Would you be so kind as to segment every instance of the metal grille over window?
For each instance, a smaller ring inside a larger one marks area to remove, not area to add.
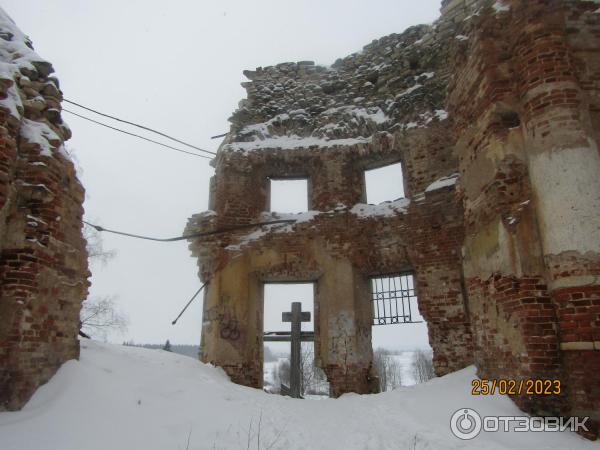
[[[413,276],[409,274],[400,274],[371,278],[371,287],[373,307],[373,325],[381,325],[405,323],[418,323],[422,322],[417,305],[417,298],[415,294]]]

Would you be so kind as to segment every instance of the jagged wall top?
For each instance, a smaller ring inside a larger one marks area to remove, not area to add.
[[[63,156],[68,157],[62,144],[71,137],[71,131],[61,116],[61,107],[62,95],[57,77],[50,76],[54,71],[52,65],[36,53],[30,40],[15,24],[5,11],[0,8],[0,108],[7,111],[7,123],[14,129],[19,130],[21,137],[34,144],[40,145],[43,153],[50,157],[54,151],[59,151]]]
[[[443,2],[442,15],[434,24],[410,27],[402,33],[388,35],[367,45],[359,52],[338,60],[330,67],[315,65],[312,61],[290,62],[243,72],[250,81],[242,83],[247,92],[247,99],[242,100],[230,119],[232,129],[221,146],[222,150],[247,151],[270,148],[327,147],[334,145],[346,145],[369,141],[372,135],[379,131],[393,132],[426,126],[433,121],[446,119],[444,108],[446,89],[451,70],[447,63],[449,43],[466,41],[471,19],[482,5],[482,0],[455,0]]]

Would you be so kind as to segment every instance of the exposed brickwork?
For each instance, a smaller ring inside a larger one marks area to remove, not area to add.
[[[316,286],[315,313],[315,353],[317,364],[326,371],[334,397],[346,392],[372,392],[373,379],[371,337],[372,311],[369,282],[371,276],[409,271],[415,273],[420,312],[427,319],[436,372],[441,375],[472,363],[471,333],[462,284],[460,248],[464,236],[461,201],[455,195],[454,185],[457,162],[452,153],[452,132],[443,107],[449,71],[446,62],[448,47],[445,43],[453,31],[438,25],[413,27],[400,35],[391,35],[366,46],[363,52],[337,61],[331,68],[315,66],[312,62],[287,63],[244,73],[252,81],[244,84],[249,95],[232,117],[232,129],[215,159],[216,174],[211,184],[211,211],[192,217],[186,231],[207,230],[283,217],[268,212],[269,178],[308,177],[311,216],[297,216],[299,224],[276,226],[260,231],[242,231],[193,241],[190,247],[199,260],[201,278],[210,281],[206,298],[201,358],[222,365],[235,380],[245,379],[237,368],[243,365],[260,374],[255,347],[261,347],[262,323],[262,283],[273,281],[314,281]],[[365,204],[364,170],[401,161],[407,199],[375,206]],[[240,332],[236,340],[222,338],[223,317],[234,317]],[[451,182],[438,186],[433,183],[448,176]]]
[[[473,278],[469,282],[469,293],[472,305],[471,316],[475,330],[476,361],[481,378],[492,379],[508,378],[513,379],[559,379],[559,360],[555,311],[542,276],[519,277],[503,277],[496,275],[484,282]],[[536,414],[558,414],[561,408],[555,397],[520,395],[514,399],[521,407]]]
[[[564,387],[563,396],[518,396],[513,400],[525,410],[538,414],[577,414],[599,419],[598,330],[600,326],[598,300],[600,200],[598,142],[600,119],[600,19],[595,2],[444,0],[441,19],[431,26],[413,27],[402,34],[385,37],[326,69],[305,61],[246,71],[248,97],[232,117],[232,129],[219,150],[211,195],[211,211],[191,218],[187,231],[279,218],[267,211],[270,177],[307,177],[310,181],[310,206],[316,213],[296,224],[252,232],[238,232],[191,243],[190,247],[199,260],[201,277],[211,282],[207,296],[209,307],[238,312],[244,341],[226,345],[215,336],[210,318],[203,330],[204,357],[226,366],[231,361],[253,362],[262,327],[262,281],[314,280],[317,286],[315,317],[317,364],[326,370],[334,396],[347,391],[368,392],[371,377],[370,312],[364,299],[368,298],[368,276],[409,270],[415,274],[420,310],[427,321],[436,371],[440,376],[474,361],[482,378],[560,378]],[[403,163],[406,200],[372,208],[364,204],[363,170],[399,161]],[[459,176],[458,184],[441,182],[455,173]],[[231,280],[246,280],[236,289],[226,287]]]
[[[2,34],[2,71],[0,75],[0,409],[18,409],[28,400],[38,386],[48,381],[62,363],[79,355],[78,333],[80,304],[87,294],[88,276],[85,242],[81,233],[84,192],[76,177],[74,166],[64,149],[63,142],[71,136],[59,113],[62,96],[56,79],[50,76],[52,67],[33,52],[30,43],[0,10]]]
[[[379,387],[373,375],[371,367],[357,367],[351,364],[349,365],[327,365],[324,370],[330,383],[330,396],[336,398],[345,393],[353,392],[366,393],[373,393],[378,392]]]
[[[411,206],[409,217],[411,237],[409,251],[415,268],[417,291],[420,309],[428,324],[429,340],[434,351],[434,365],[439,376],[459,369],[472,363],[472,343],[470,321],[463,290],[460,247],[464,237],[462,222],[462,209],[456,199],[454,189],[450,187],[426,194],[423,200],[415,201]]]
[[[369,277],[406,271],[414,272],[420,309],[428,324],[436,371],[440,376],[474,362],[482,378],[560,378],[564,389],[562,396],[515,396],[514,401],[529,413],[591,416],[594,425],[586,437],[596,437],[600,421],[600,115],[600,19],[596,2],[545,0],[443,0],[441,19],[431,26],[419,26],[383,38],[326,68],[310,62],[286,63],[246,72],[248,97],[231,118],[232,126],[215,161],[216,175],[211,181],[210,211],[191,217],[186,231],[207,230],[283,217],[268,211],[270,178],[305,177],[310,180],[310,213],[294,216],[297,223],[223,234],[190,241],[190,248],[199,261],[201,278],[210,282],[205,295],[201,359],[222,366],[235,382],[258,388],[262,383],[263,282],[306,281],[315,282],[315,363],[326,371],[333,397],[348,392],[373,392]],[[49,379],[62,362],[78,356],[78,310],[87,290],[87,269],[81,227],[83,192],[62,144],[71,136],[60,115],[61,94],[50,64],[37,56],[24,36],[3,16],[2,40],[20,45],[20,53],[5,51],[0,85],[0,408],[19,409],[39,385]],[[402,161],[406,198],[376,206],[365,204],[364,170]]]
[[[600,81],[598,67],[600,44],[598,37],[600,21],[594,2],[538,1],[518,1],[503,2],[497,11],[484,7],[464,42],[452,50],[459,67],[449,89],[448,110],[454,121],[461,178],[461,194],[465,208],[465,228],[464,265],[475,344],[476,363],[482,377],[557,378],[563,382],[564,395],[550,398],[521,397],[515,399],[523,409],[536,413],[588,415],[597,423],[589,436],[594,436],[600,416],[597,387],[600,383],[600,372],[595,370],[600,354],[595,348],[600,322],[597,305],[598,279],[598,223],[600,219],[598,137],[592,125],[596,119]],[[585,358],[587,363],[574,367]]]

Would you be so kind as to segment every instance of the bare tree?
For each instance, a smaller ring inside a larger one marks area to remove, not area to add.
[[[81,325],[81,330],[86,334],[92,337],[97,337],[105,340],[109,331],[115,331],[122,332],[126,331],[128,325],[128,321],[127,317],[118,311],[115,306],[114,297],[102,297],[100,298],[92,298],[83,302],[80,315]]]
[[[290,382],[290,371],[291,371],[289,359],[280,359],[277,365],[276,370],[276,374],[273,378],[280,383],[285,384],[289,386]]]
[[[435,377],[435,372],[433,367],[432,356],[432,352],[426,352],[422,350],[417,350],[413,353],[412,366],[413,373],[416,383],[422,383],[427,381]]]
[[[319,395],[327,395],[329,389],[327,380],[323,371],[315,365],[314,358],[314,349],[313,344],[304,342],[301,346],[301,352],[300,365],[301,374],[300,378],[302,395],[310,394]],[[281,382],[289,386],[290,382],[290,373],[291,369],[289,359],[281,359],[273,370],[272,375],[274,382],[278,388]]]
[[[104,297],[90,297],[83,302],[80,314],[80,334],[86,337],[93,337],[105,340],[109,332],[114,331],[122,333],[127,330],[128,322],[128,318],[121,312],[117,309],[114,296],[106,296]],[[86,247],[90,264],[99,263],[104,266],[110,259],[115,258],[116,252],[113,250],[107,250],[104,248],[102,238],[99,232],[89,225],[84,224],[83,235],[87,242]]]
[[[106,250],[103,245],[103,241],[99,232],[91,226],[84,224],[83,231],[83,236],[87,243],[86,247],[88,254],[88,258],[91,264],[98,263],[105,265],[108,261],[116,256],[116,250]]]
[[[301,348],[301,388],[303,395],[309,394],[318,395],[327,395],[329,390],[328,382],[324,373],[320,368],[315,365],[314,350],[314,344],[309,342],[303,342]]]
[[[379,386],[381,392],[389,391],[401,386],[401,366],[392,353],[382,348],[378,348],[373,353],[373,364],[377,371],[379,378]]]

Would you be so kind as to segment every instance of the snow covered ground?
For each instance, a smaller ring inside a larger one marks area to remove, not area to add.
[[[397,354],[391,356],[399,363],[401,370],[401,382],[402,386],[411,386],[416,384],[416,381],[414,377],[412,363],[413,365],[413,359],[414,351],[402,351]]]
[[[38,391],[22,411],[0,413],[0,449],[5,450],[54,450],[133,449],[154,450],[205,449],[457,449],[599,449],[598,445],[571,433],[482,433],[472,441],[462,441],[450,434],[449,419],[458,408],[469,407],[484,415],[520,415],[519,411],[508,398],[499,397],[474,397],[470,395],[470,383],[476,372],[471,368],[422,384],[376,395],[346,395],[337,400],[329,399],[319,401],[295,400],[232,384],[222,371],[184,356],[162,351],[82,341],[81,360],[67,362],[52,380]]]

